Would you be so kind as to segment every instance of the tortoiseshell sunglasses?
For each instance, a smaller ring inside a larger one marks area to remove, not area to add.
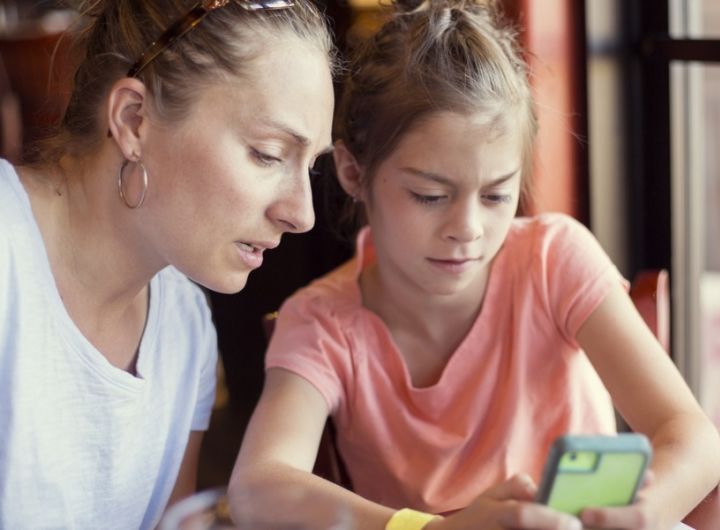
[[[127,77],[136,77],[159,55],[168,48],[178,39],[196,27],[206,15],[216,9],[222,8],[230,2],[234,1],[243,8],[249,11],[274,10],[285,9],[294,6],[295,0],[201,0],[183,16],[174,23],[149,46],[127,72]]]

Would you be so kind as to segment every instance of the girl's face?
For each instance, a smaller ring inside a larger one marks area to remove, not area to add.
[[[216,291],[230,293],[243,289],[250,272],[261,265],[264,251],[279,245],[283,232],[305,232],[314,225],[309,173],[317,156],[331,146],[331,122],[333,106],[333,87],[327,59],[318,49],[294,37],[278,37],[250,64],[242,78],[231,78],[208,87],[201,92],[188,117],[176,125],[150,119],[142,122],[147,129],[147,140],[143,146],[143,162],[149,174],[148,194],[144,206],[135,211],[139,231],[144,239],[144,252],[159,265],[172,264],[198,283]]]
[[[466,288],[475,285],[484,286],[490,264],[505,240],[517,207],[521,174],[521,143],[519,135],[509,134],[497,135],[489,132],[480,115],[463,115],[451,112],[438,112],[421,121],[402,138],[394,152],[379,165],[365,198],[368,220],[372,229],[382,281],[401,285],[430,294],[449,295],[465,292]]]

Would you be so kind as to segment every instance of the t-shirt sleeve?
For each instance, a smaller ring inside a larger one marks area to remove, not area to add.
[[[336,410],[343,396],[343,374],[347,372],[350,363],[348,343],[336,315],[320,297],[307,294],[301,291],[286,301],[280,309],[274,331],[267,350],[265,360],[265,368],[284,368],[306,379],[321,393],[327,403],[330,414]]]
[[[619,283],[627,290],[630,284],[624,279],[592,233],[583,225],[569,216],[553,214],[551,222],[542,225],[543,234],[539,239],[543,289],[546,294],[550,310],[561,332],[569,343],[575,347],[579,346],[575,338],[579,328],[604,299],[613,285]]]
[[[217,374],[217,356],[218,348],[216,331],[212,322],[209,308],[203,294],[201,299],[202,330],[198,344],[198,354],[202,359],[197,383],[198,387],[197,399],[191,427],[195,431],[204,431],[208,429],[215,398]]]
[[[0,299],[0,381],[11,383],[2,376],[5,357],[10,357],[12,353],[11,346],[12,342],[8,340],[8,334],[12,334],[12,330],[17,328],[17,314],[10,310],[17,295],[16,289],[13,289],[13,283],[11,275],[11,266],[10,262],[11,256],[10,239],[5,230],[0,230],[0,283],[3,293]]]

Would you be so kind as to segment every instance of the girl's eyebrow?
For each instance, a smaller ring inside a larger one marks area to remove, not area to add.
[[[499,177],[491,181],[484,186],[486,187],[493,187],[502,184],[507,181],[513,178],[520,170],[519,167],[507,174]]]
[[[403,167],[400,169],[415,176],[445,185],[452,185],[454,181],[444,176],[436,173],[424,171],[413,167]],[[519,167],[514,170],[491,181],[483,185],[483,187],[492,187],[500,185],[514,177],[520,170]]]

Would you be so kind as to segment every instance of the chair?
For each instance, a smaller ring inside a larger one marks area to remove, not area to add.
[[[3,113],[12,112],[12,120],[20,118],[22,126],[20,130],[11,129],[14,141],[16,136],[21,135],[22,145],[26,147],[45,135],[58,121],[62,115],[70,94],[71,76],[75,59],[71,55],[69,38],[64,38],[64,31],[72,22],[75,15],[68,11],[55,13],[47,17],[25,20],[0,33],[0,57],[4,65],[6,79],[2,81],[8,84],[17,101],[9,104],[20,108],[3,109]],[[13,151],[10,156],[18,158],[17,153]],[[13,143],[12,148],[18,150],[17,146]]]
[[[22,122],[19,99],[12,89],[9,80],[2,57],[0,57],[0,156],[7,159],[13,163],[19,163],[21,158],[22,146]]]
[[[668,271],[664,269],[643,269],[638,272],[631,283],[630,295],[636,307],[648,326],[655,335],[665,351],[670,352],[670,310],[669,277]]]
[[[336,445],[336,431],[332,420],[328,418],[322,433],[315,464],[313,469],[313,473],[352,491],[352,483],[344,463]],[[262,326],[268,341],[273,333],[277,316],[276,312],[264,314],[262,321]]]

